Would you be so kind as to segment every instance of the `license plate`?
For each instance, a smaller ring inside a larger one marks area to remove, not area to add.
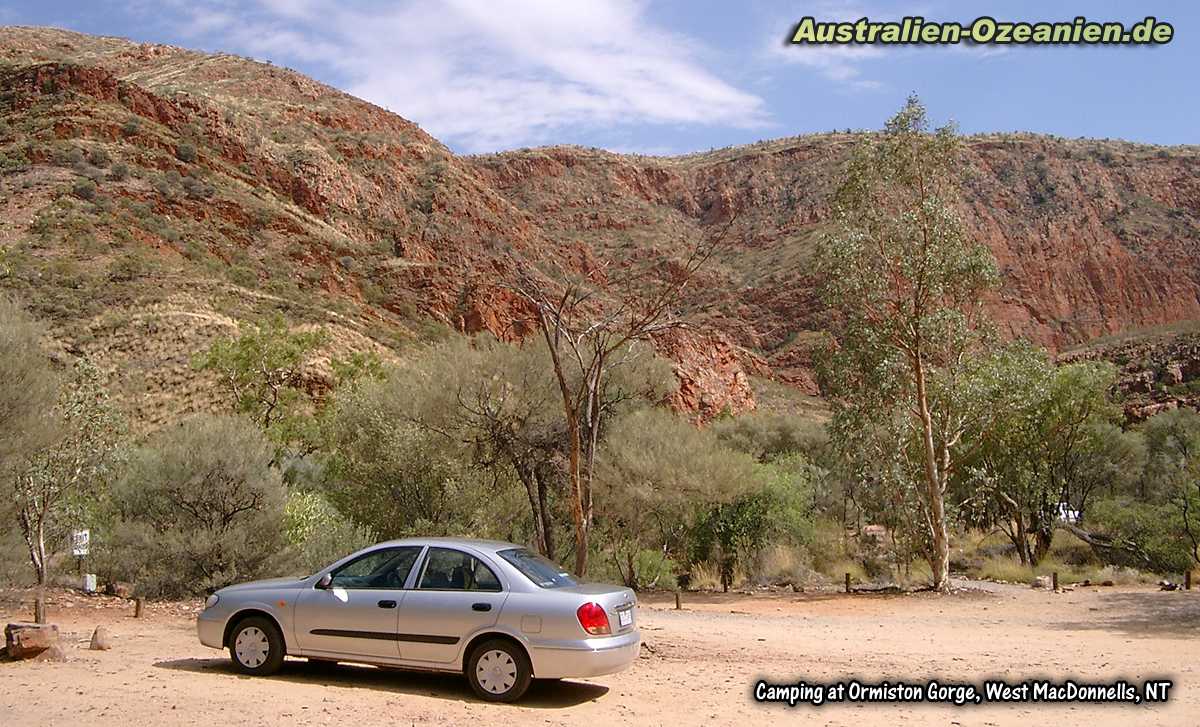
[[[633,613],[632,609],[625,609],[627,610],[618,611],[618,620],[619,626],[623,628],[632,624],[633,618]]]

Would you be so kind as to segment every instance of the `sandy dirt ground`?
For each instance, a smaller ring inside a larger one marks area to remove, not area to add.
[[[1088,588],[1057,594],[1015,586],[972,584],[972,590],[945,597],[813,594],[685,595],[683,611],[674,611],[670,594],[644,596],[639,616],[645,645],[640,659],[626,672],[597,679],[535,684],[518,706],[477,703],[463,679],[349,665],[328,666],[289,659],[281,673],[271,678],[247,678],[232,671],[226,654],[200,646],[193,632],[194,604],[149,604],[144,618],[134,620],[132,602],[53,592],[48,617],[62,629],[68,660],[62,663],[0,662],[0,725],[128,725],[259,724],[424,725],[493,724],[522,725],[658,725],[795,723],[839,725],[1181,725],[1200,725],[1200,681],[1196,667],[1200,632],[1200,593],[1120,588]],[[750,695],[757,678],[783,682],[855,679],[978,683],[985,679],[1076,678],[1090,682],[1168,677],[1175,682],[1167,704],[1137,705],[982,704],[963,707],[923,704],[795,706],[757,704]],[[22,619],[28,611],[29,592],[0,593],[0,623]],[[112,651],[88,651],[88,638],[97,624],[105,624],[115,638]]]

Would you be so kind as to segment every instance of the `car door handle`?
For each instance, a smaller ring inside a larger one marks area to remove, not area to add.
[[[472,604],[472,608],[474,611],[485,612],[490,611],[493,606],[489,603],[480,602]]]
[[[381,608],[390,609],[396,607],[397,603],[395,600],[381,600],[376,604]]]

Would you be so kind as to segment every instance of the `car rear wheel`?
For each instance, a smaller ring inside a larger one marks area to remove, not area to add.
[[[242,673],[259,676],[274,674],[282,665],[285,653],[285,646],[281,635],[275,625],[268,620],[260,617],[249,617],[239,622],[230,635],[229,646],[230,655],[235,668]]]
[[[476,694],[484,700],[499,702],[513,702],[525,694],[532,680],[532,670],[528,657],[522,649],[512,642],[504,639],[492,639],[480,643],[473,651],[467,665],[466,676]]]

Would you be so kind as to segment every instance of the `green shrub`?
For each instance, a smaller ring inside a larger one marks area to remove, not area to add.
[[[152,183],[153,188],[162,196],[168,199],[174,198],[175,194],[175,190],[173,186],[167,178],[161,176],[155,178]]]
[[[754,413],[720,420],[713,423],[712,430],[722,442],[736,450],[749,454],[763,462],[769,462],[796,452],[811,456],[825,445],[826,435],[823,425],[819,422],[799,417],[769,413]]]
[[[97,194],[97,186],[91,179],[77,179],[72,186],[72,194],[77,197],[87,201],[91,201],[95,199]]]
[[[123,181],[128,177],[129,173],[128,166],[122,162],[118,162],[111,167],[109,177],[114,181]]]
[[[72,147],[63,150],[56,150],[55,157],[56,163],[62,166],[70,166],[77,167],[85,162],[85,156],[81,149]]]
[[[1160,573],[1180,573],[1195,566],[1192,544],[1184,535],[1185,528],[1182,517],[1173,503],[1152,504],[1130,497],[1115,497],[1098,500],[1087,510],[1090,527],[1097,528],[1115,545],[1105,553],[1105,559],[1114,564],[1145,569]]]
[[[387,304],[391,298],[386,289],[374,282],[369,280],[364,280],[360,285],[360,289],[364,298],[369,304],[377,306],[382,306]]]
[[[87,154],[87,161],[91,164],[98,167],[105,167],[110,163],[111,159],[106,149],[102,147],[95,147]]]
[[[311,573],[350,553],[374,543],[374,538],[368,529],[357,525],[343,515],[318,492],[310,490],[299,490],[289,493],[285,508],[285,529],[289,541],[297,552],[297,563],[304,572]]]
[[[772,464],[758,465],[753,488],[730,503],[712,505],[698,517],[696,525],[688,531],[689,561],[714,561],[721,565],[726,583],[732,584],[734,570],[753,571],[755,563],[761,561],[767,545],[780,544],[804,546],[814,538],[812,483],[813,470],[802,455],[795,454],[783,458]]]
[[[29,167],[29,161],[23,150],[15,149],[5,153],[0,153],[0,173],[26,171]]]
[[[98,570],[106,579],[132,581],[139,593],[152,597],[176,597],[203,594],[236,582],[277,574],[293,565],[284,530],[285,487],[277,469],[273,468],[274,448],[254,425],[240,418],[203,415],[157,433],[132,454],[124,472],[112,491],[113,526],[103,542]]]
[[[195,146],[188,142],[180,142],[176,147],[176,158],[186,163],[191,163],[195,161],[197,157],[197,151]]]
[[[137,134],[140,128],[140,119],[135,117],[127,120],[122,126],[121,131],[124,136],[128,137]]]
[[[637,576],[637,589],[650,589],[667,587],[672,589],[675,585],[675,574],[679,569],[677,563],[660,551],[652,550],[642,550],[636,554],[634,571]]]
[[[181,184],[188,198],[195,199],[206,199],[212,197],[215,193],[215,188],[211,185],[201,180],[191,176],[182,177]]]
[[[131,253],[122,256],[109,265],[107,272],[108,280],[112,282],[128,282],[147,275],[154,270],[151,262],[144,254]]]

